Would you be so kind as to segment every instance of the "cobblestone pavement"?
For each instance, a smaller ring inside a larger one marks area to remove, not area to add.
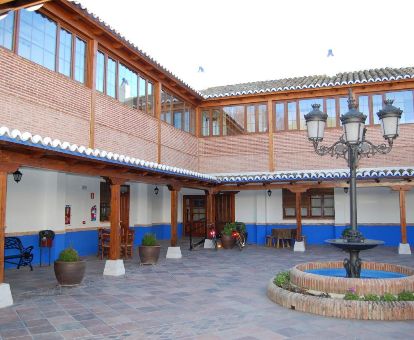
[[[165,260],[165,254],[168,243],[164,243],[159,263],[154,266],[139,266],[137,259],[125,261],[126,275],[120,278],[102,277],[104,262],[92,256],[87,259],[87,273],[83,284],[75,288],[60,288],[56,283],[52,267],[36,267],[32,273],[27,268],[6,270],[6,282],[10,283],[15,303],[12,307],[0,309],[0,339],[7,339],[170,339],[381,339],[414,339],[414,321],[404,322],[387,322],[344,320],[313,315],[285,309],[270,301],[266,296],[266,286],[269,280],[276,272],[287,269],[298,263],[313,260],[342,260],[346,254],[329,246],[308,247],[306,254],[295,253],[290,249],[277,249],[251,245],[241,252],[237,249],[216,251],[204,249],[189,252],[187,243],[182,243],[183,258],[179,260]],[[379,247],[362,253],[362,259],[388,262],[414,266],[413,256],[397,254],[395,248]]]

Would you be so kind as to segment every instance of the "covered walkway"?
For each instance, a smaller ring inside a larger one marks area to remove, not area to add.
[[[181,244],[183,258],[179,260],[165,260],[165,254],[168,242],[163,244],[160,262],[155,266],[139,266],[137,259],[125,261],[126,277],[102,277],[104,262],[88,256],[87,274],[82,285],[75,288],[59,288],[56,284],[52,267],[36,267],[32,273],[27,268],[6,270],[5,281],[10,284],[15,302],[14,306],[0,310],[0,335],[2,339],[23,336],[19,339],[58,339],[67,338],[98,339],[108,338],[115,339],[194,339],[328,339],[410,339],[414,331],[414,322],[380,322],[333,319],[287,310],[271,302],[266,296],[266,283],[276,272],[290,268],[296,263],[314,260],[342,260],[345,254],[328,246],[309,246],[307,253],[293,253],[291,249],[278,249],[252,245],[242,250],[210,250],[188,251],[188,242]],[[411,266],[412,256],[397,255],[395,248],[381,247],[362,254],[363,259],[396,263]]]

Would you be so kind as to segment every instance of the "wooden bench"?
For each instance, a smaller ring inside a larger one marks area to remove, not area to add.
[[[31,246],[24,248],[20,239],[16,237],[5,237],[5,250],[15,250],[14,254],[5,255],[4,260],[5,262],[17,265],[17,270],[22,266],[29,266],[32,272],[33,269],[32,264],[33,257],[34,255],[32,254],[33,246]],[[18,258],[18,263],[17,261]]]

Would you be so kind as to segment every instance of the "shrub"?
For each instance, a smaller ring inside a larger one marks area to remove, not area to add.
[[[380,297],[380,300],[383,301],[388,302],[397,301],[397,297],[394,295],[390,293],[386,293]]]
[[[234,222],[229,222],[227,223],[226,223],[223,229],[222,234],[229,236],[231,236],[234,230],[235,232],[236,228],[236,223]]]
[[[355,293],[351,291],[349,291],[345,294],[344,299],[345,300],[358,300],[360,299],[359,295],[358,295]]]
[[[284,271],[286,272],[279,272],[276,276],[273,282],[276,285],[283,288],[289,285],[290,281],[290,275],[289,271]]]
[[[407,292],[405,291],[398,294],[398,301],[414,301],[414,293],[412,292]]]
[[[80,260],[79,256],[77,252],[74,248],[70,247],[68,247],[60,252],[58,259],[58,261],[69,262],[76,262]]]
[[[145,246],[156,246],[157,244],[156,235],[151,233],[146,233],[143,238],[142,241],[142,245]]]
[[[364,301],[380,301],[380,297],[378,295],[374,294],[366,294],[363,298]]]
[[[345,228],[342,232],[341,236],[343,237],[341,238],[346,238],[350,236],[350,233],[352,229],[351,227],[349,227]]]

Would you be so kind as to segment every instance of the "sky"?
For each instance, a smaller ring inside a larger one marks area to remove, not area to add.
[[[412,40],[414,4],[411,0],[252,0],[81,0],[81,3],[179,78],[197,90],[215,86],[319,74],[333,75],[340,72],[386,67],[401,67],[414,66],[414,44]],[[329,48],[333,51],[333,57],[327,57]],[[200,65],[205,72],[199,72]]]

